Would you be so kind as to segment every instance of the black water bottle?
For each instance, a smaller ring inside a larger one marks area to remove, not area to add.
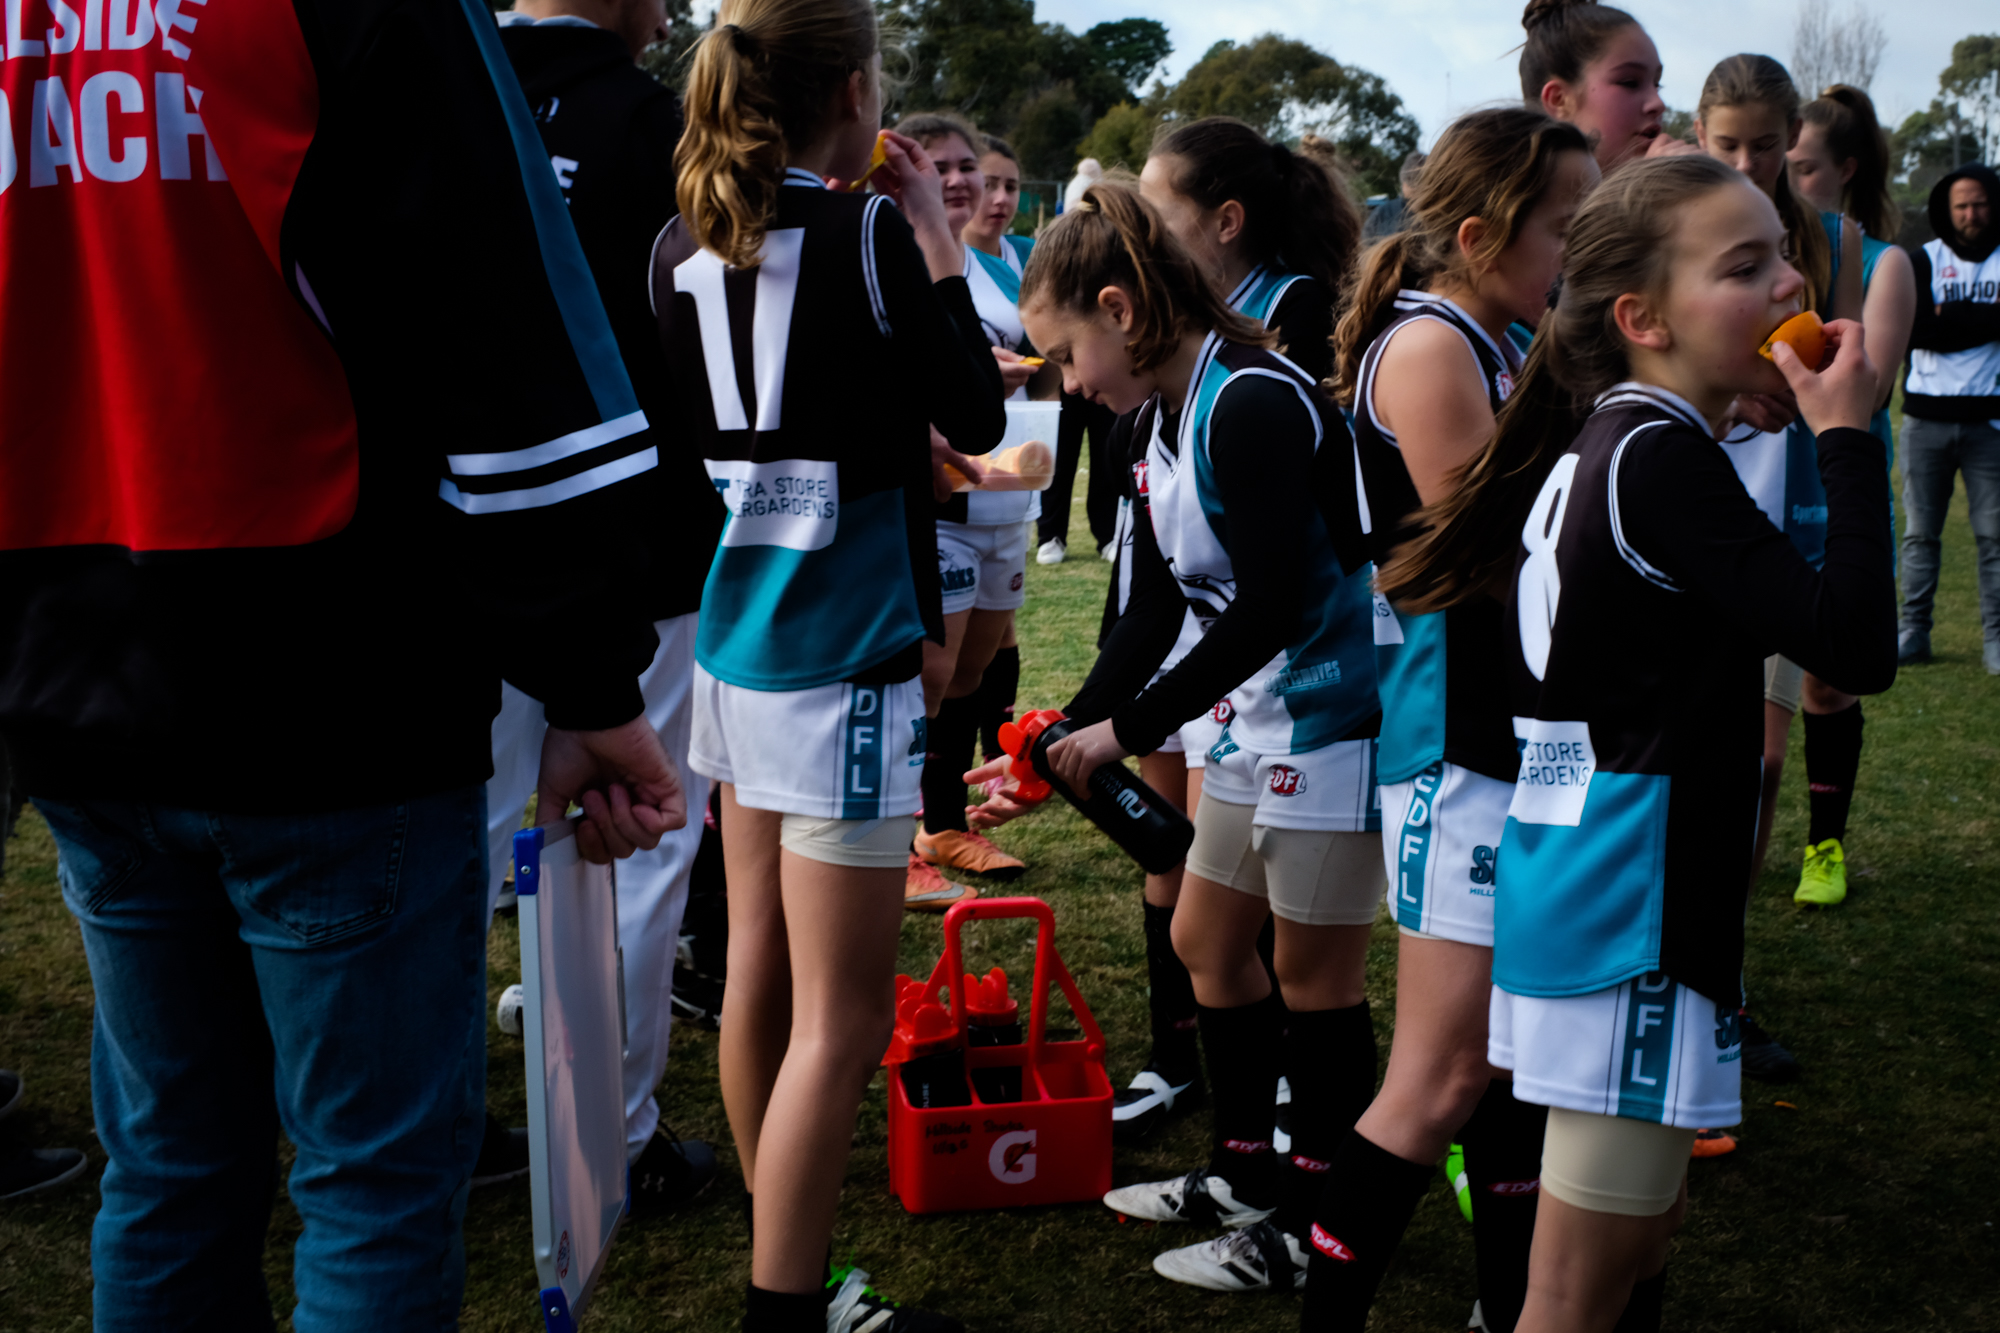
[[[1166,874],[1184,860],[1195,833],[1188,818],[1120,763],[1103,764],[1090,775],[1088,797],[1080,797],[1052,773],[1046,751],[1056,741],[1078,729],[1078,724],[1053,710],[1039,710],[1001,728],[1002,743],[1016,759],[1026,758],[1043,786],[1053,788],[1151,874]],[[1019,781],[1024,795],[1034,797],[1026,780]]]
[[[947,1009],[918,995],[906,992],[899,1006],[898,1037],[903,1040],[908,1057],[901,1066],[901,1078],[911,1107],[920,1109],[971,1105],[972,1095],[967,1079],[964,1039]]]
[[[1023,1045],[1023,1033],[1019,1020],[1018,1003],[1009,996],[1005,971],[994,967],[985,978],[965,976],[966,1031],[968,1048]],[[974,1067],[971,1071],[972,1085],[982,1103],[1010,1103],[1022,1101],[1023,1069],[1019,1064]]]

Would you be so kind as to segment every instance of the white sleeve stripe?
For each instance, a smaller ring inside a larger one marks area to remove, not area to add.
[[[447,478],[440,481],[440,498],[467,514],[510,512],[551,505],[610,485],[654,468],[658,462],[657,447],[650,447],[640,452],[624,456],[578,474],[536,487],[486,494],[464,493]]]
[[[452,474],[461,477],[490,476],[529,470],[561,461],[622,438],[644,431],[648,424],[643,409],[525,449],[506,452],[448,455],[447,463]]]
[[[1620,555],[1640,576],[1664,589],[1677,592],[1683,590],[1670,577],[1650,564],[1629,542],[1623,531],[1619,495],[1619,475],[1623,457],[1629,444],[1643,431],[1664,423],[1650,422],[1637,428],[1620,441],[1614,452],[1609,470],[1608,485],[1609,515],[1615,544]]]
[[[885,196],[876,196],[869,201],[864,214],[862,229],[862,252],[863,274],[873,316],[883,337],[890,339],[893,335],[879,283],[874,240],[875,221],[880,209],[887,201]]]

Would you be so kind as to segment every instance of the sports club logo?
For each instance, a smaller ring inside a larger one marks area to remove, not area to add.
[[[1290,1159],[1292,1165],[1301,1170],[1313,1173],[1323,1173],[1329,1171],[1331,1166],[1330,1162],[1294,1155]]]
[[[1307,789],[1307,775],[1302,771],[1287,765],[1279,764],[1272,767],[1269,780],[1269,789],[1275,796],[1290,797],[1304,793]]]
[[[1021,571],[1013,574],[1010,583],[1010,591],[1020,591],[1024,583],[1024,575]]]
[[[1233,707],[1228,700],[1224,699],[1216,703],[1210,711],[1211,719],[1219,725],[1226,727],[1233,721],[1235,715]]]
[[[1508,370],[1501,370],[1495,376],[1494,383],[1498,396],[1503,400],[1511,396],[1515,385],[1514,378]]]
[[[1227,1150],[1236,1153],[1249,1155],[1271,1150],[1272,1146],[1271,1140],[1259,1140],[1255,1141],[1232,1139],[1225,1139],[1224,1146]]]
[[[1311,1243],[1318,1252],[1334,1260],[1345,1263],[1354,1261],[1356,1257],[1353,1251],[1343,1242],[1323,1229],[1318,1223],[1313,1223],[1310,1235]]]
[[[1491,1194],[1506,1196],[1521,1196],[1538,1193],[1540,1183],[1538,1177],[1530,1180],[1503,1182],[1494,1182],[1486,1187]]]
[[[1940,276],[1943,278],[1954,278],[1958,276],[1955,267],[1948,264],[1942,270]]]
[[[1037,1154],[1031,1151],[1036,1145],[1036,1130],[1027,1130],[1002,1134],[995,1139],[989,1151],[988,1160],[989,1171],[999,1182],[1007,1184],[1023,1184],[1036,1178]]]
[[[1149,496],[1148,480],[1149,464],[1148,460],[1142,458],[1132,465],[1132,472],[1135,480],[1136,494],[1142,497]]]

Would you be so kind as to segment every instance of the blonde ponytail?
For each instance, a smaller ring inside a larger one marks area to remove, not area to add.
[[[869,72],[879,39],[872,6],[864,0],[724,0],[713,27],[694,48],[684,103],[686,128],[675,155],[678,203],[687,229],[700,245],[739,269],[757,265],[790,154],[809,146],[823,129],[834,95],[856,70]]]

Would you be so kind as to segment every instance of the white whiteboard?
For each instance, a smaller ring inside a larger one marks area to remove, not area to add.
[[[514,838],[514,876],[519,903],[534,1250],[543,1318],[550,1333],[569,1333],[581,1316],[627,1206],[628,1184],[622,1078],[625,1037],[622,958],[617,942],[615,880],[611,866],[594,866],[579,857],[571,824],[524,830]]]

